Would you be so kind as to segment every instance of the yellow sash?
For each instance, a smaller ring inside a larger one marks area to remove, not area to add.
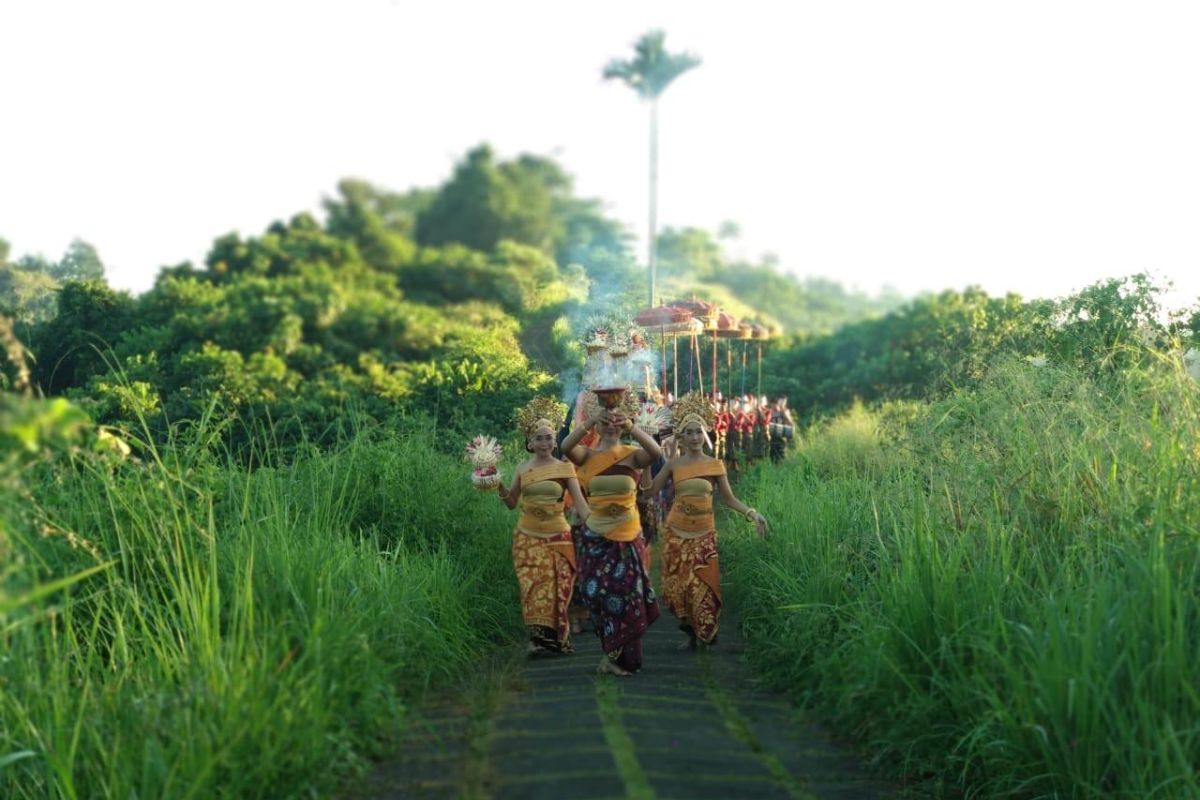
[[[711,496],[686,496],[677,494],[667,518],[666,523],[670,529],[684,533],[701,534],[715,529],[715,519],[713,513],[713,500]],[[712,459],[699,462],[679,465],[672,468],[672,477],[676,485],[687,480],[697,478],[719,477],[726,474],[723,461]]]
[[[610,467],[627,457],[639,448],[631,446],[617,445],[603,451],[592,451],[585,462],[575,471],[582,487],[586,491],[590,485],[591,480]]]
[[[571,530],[564,514],[564,502],[562,498],[552,502],[533,499],[522,493],[520,515],[517,527],[519,531],[534,535],[555,534]],[[539,482],[576,477],[572,464],[566,463],[558,463],[529,469],[521,477],[522,486],[527,487]]]
[[[522,498],[520,516],[518,522],[518,528],[521,532],[535,534],[552,534],[570,531],[570,526],[566,519],[564,512],[564,504],[561,500],[553,503],[537,502],[527,500]]]
[[[715,521],[713,513],[713,501],[711,496],[677,496],[673,503],[665,524],[672,529],[689,533],[704,533],[715,529]]]
[[[615,541],[626,542],[635,540],[642,531],[636,505],[636,493],[620,495],[606,495],[594,498],[590,503],[591,513],[598,521],[613,520],[628,516],[613,528],[603,533],[604,538]]]
[[[703,461],[678,465],[672,468],[672,477],[675,482],[681,482],[692,478],[703,477],[717,477],[724,476],[726,472],[723,462],[717,459],[710,459]]]
[[[576,478],[576,473],[572,464],[565,462],[530,468],[521,477],[522,485],[527,486],[533,483],[549,480]]]

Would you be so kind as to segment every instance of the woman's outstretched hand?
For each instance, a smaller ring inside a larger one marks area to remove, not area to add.
[[[755,520],[756,528],[759,536],[762,538],[766,538],[769,528],[768,523],[765,517],[760,512]]]

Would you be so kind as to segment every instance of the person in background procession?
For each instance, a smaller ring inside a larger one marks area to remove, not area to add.
[[[578,634],[591,627],[590,615],[584,602],[577,572],[568,609],[571,633]],[[582,532],[585,525],[574,507],[568,507],[566,512],[577,563],[582,556]],[[559,452],[563,453],[562,444],[572,429],[572,413],[581,420],[584,392],[578,392],[575,399],[569,407],[573,410],[563,422],[558,432],[556,441]],[[594,443],[597,439],[593,431],[591,439],[584,442],[588,444]]]
[[[715,457],[725,460],[728,456],[728,439],[730,416],[728,409],[728,400],[718,392],[715,411],[714,424]]]
[[[771,420],[771,457],[773,462],[779,462],[783,457],[794,436],[795,423],[787,406],[788,402],[787,397],[778,397],[774,403]]]
[[[668,461],[676,455],[676,446],[677,442],[671,420],[675,399],[672,395],[668,394],[666,408],[667,414],[655,439],[659,442],[662,449],[662,457],[655,463],[659,465],[653,470],[655,478]],[[662,530],[665,526],[665,515],[673,498],[672,487],[668,484],[657,493],[657,506],[660,517],[658,529]]]
[[[745,429],[747,422],[746,415],[744,411],[744,397],[734,398],[729,414],[730,419],[729,424],[727,451],[730,470],[736,474],[740,467],[745,461]]]
[[[760,535],[766,535],[768,528],[766,517],[737,499],[730,486],[723,462],[705,453],[706,431],[712,428],[715,416],[711,402],[696,392],[680,399],[675,407],[673,425],[681,441],[681,451],[659,472],[649,490],[653,494],[671,483],[676,492],[665,525],[663,551],[663,596],[668,610],[680,620],[679,627],[688,637],[682,648],[716,644],[722,602],[717,541],[712,497],[717,491],[725,503],[754,523]]]
[[[756,461],[757,455],[755,447],[755,440],[757,421],[755,401],[748,395],[742,403],[742,450],[744,464],[749,465]]]
[[[770,409],[766,396],[754,399],[751,412],[754,426],[754,456],[756,460],[765,458],[769,456],[770,438]]]
[[[642,491],[648,488],[657,472],[665,465],[665,455],[660,455],[647,467],[642,470],[638,482],[639,492],[637,504],[639,517],[642,525],[642,537],[647,545],[653,545],[657,539],[662,520],[662,510],[664,506],[656,495],[649,494]],[[635,421],[635,425],[655,440],[661,448],[661,427],[669,418],[669,413],[663,405],[664,398],[660,392],[653,390],[642,397]],[[646,554],[646,567],[648,573],[651,569],[653,551],[647,547]]]

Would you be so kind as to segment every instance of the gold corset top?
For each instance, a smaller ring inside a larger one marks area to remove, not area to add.
[[[627,475],[598,475],[590,481],[588,502],[593,515],[588,519],[588,528],[607,537],[622,541],[632,541],[640,531],[640,522],[636,506],[636,484],[633,478]]]

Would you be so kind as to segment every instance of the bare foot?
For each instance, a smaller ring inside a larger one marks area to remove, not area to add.
[[[527,645],[527,655],[532,658],[534,658],[550,654],[551,651],[538,645],[531,641]]]
[[[697,639],[689,638],[688,640],[678,645],[676,649],[679,651],[689,651],[697,649]]]
[[[597,673],[602,674],[611,674],[617,676],[631,676],[632,673],[622,668],[606,656],[602,656],[599,664],[597,668]]]

